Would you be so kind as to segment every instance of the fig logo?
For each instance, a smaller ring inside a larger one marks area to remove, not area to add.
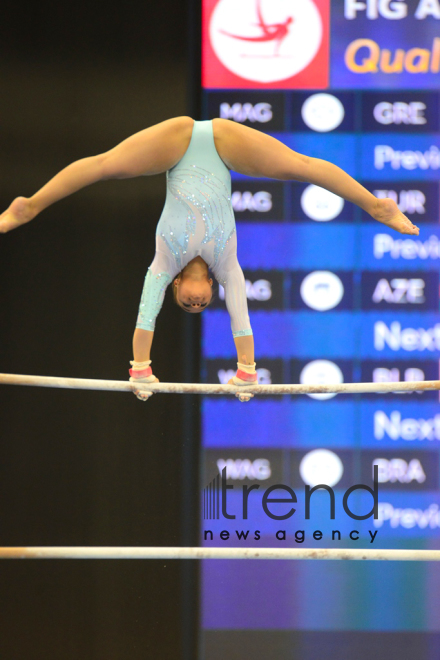
[[[323,37],[323,26],[319,11],[313,0],[234,0],[219,0],[213,12],[209,28],[211,45],[220,62],[231,72],[246,80],[262,83],[270,83],[285,80],[299,73],[309,65],[318,53]]]

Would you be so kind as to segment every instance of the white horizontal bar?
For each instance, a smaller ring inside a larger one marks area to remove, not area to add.
[[[387,383],[348,383],[317,385],[289,384],[285,385],[253,385],[244,387],[229,385],[213,384],[159,383],[148,384],[125,381],[102,380],[7,374],[0,374],[0,384],[9,385],[18,385],[72,389],[119,391],[133,392],[135,390],[157,393],[193,394],[220,395],[250,392],[254,394],[267,395],[279,395],[325,393],[371,393],[408,392],[428,390],[440,390],[440,381],[411,381]]]
[[[343,549],[271,548],[251,548],[187,547],[2,547],[0,551],[0,559],[161,559],[259,559],[282,560],[362,560],[415,561],[440,561],[440,550],[417,550]]]

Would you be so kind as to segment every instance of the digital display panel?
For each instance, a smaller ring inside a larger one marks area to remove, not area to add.
[[[336,163],[379,198],[391,197],[420,229],[420,236],[407,236],[392,232],[355,206],[312,184],[247,178],[232,172],[232,200],[237,222],[239,260],[244,272],[260,383],[398,382],[440,379],[440,309],[439,292],[440,228],[439,172],[440,168],[440,4],[435,0],[204,0],[202,42],[203,119],[222,117],[268,133],[296,151]],[[259,397],[244,405],[231,397],[205,397],[202,407],[201,543],[208,546],[370,548],[440,548],[440,411],[438,391],[384,394]],[[254,658],[316,659],[413,657],[434,660],[440,646],[440,569],[434,564],[371,562],[259,562],[253,561],[203,561],[201,591],[202,656],[215,660],[242,647]],[[202,316],[203,381],[226,383],[236,371],[236,355],[221,287],[212,308]],[[312,494],[308,518],[305,487],[322,483],[333,488],[336,515],[331,519],[331,496],[322,489]],[[344,493],[353,485],[364,485],[348,497],[348,514],[343,505]],[[269,491],[276,484],[292,489],[296,499],[286,490]],[[378,518],[372,511],[377,486]],[[217,492],[219,506],[213,508],[212,493]],[[379,478],[373,484],[374,465]]]

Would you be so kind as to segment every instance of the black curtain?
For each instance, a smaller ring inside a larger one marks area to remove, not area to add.
[[[0,387],[0,546],[60,545],[182,545],[196,542],[196,481],[197,399],[189,397],[157,395],[144,404],[130,394],[15,387]],[[3,4],[0,73],[2,95],[0,116],[1,152],[0,202],[3,211],[17,195],[29,196],[69,162],[107,150],[132,133],[170,117],[188,113],[188,3],[168,0],[114,4],[75,2],[16,3],[10,0]],[[0,238],[0,372],[126,380],[131,357],[131,341],[144,275],[154,253],[154,234],[165,196],[165,176],[99,183],[49,208],[32,223]],[[1,561],[0,566],[0,656],[2,660],[168,658],[189,657],[195,622],[194,565],[189,574],[183,561],[46,561]],[[155,372],[162,381],[180,381],[196,377],[197,320],[190,323],[168,297],[158,320],[152,357]]]

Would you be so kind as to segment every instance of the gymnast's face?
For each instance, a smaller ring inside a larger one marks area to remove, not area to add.
[[[198,313],[204,310],[210,303],[212,296],[212,286],[213,282],[211,278],[197,279],[196,280],[185,277],[180,277],[173,282],[176,289],[175,298],[177,303],[181,308],[190,313]]]

